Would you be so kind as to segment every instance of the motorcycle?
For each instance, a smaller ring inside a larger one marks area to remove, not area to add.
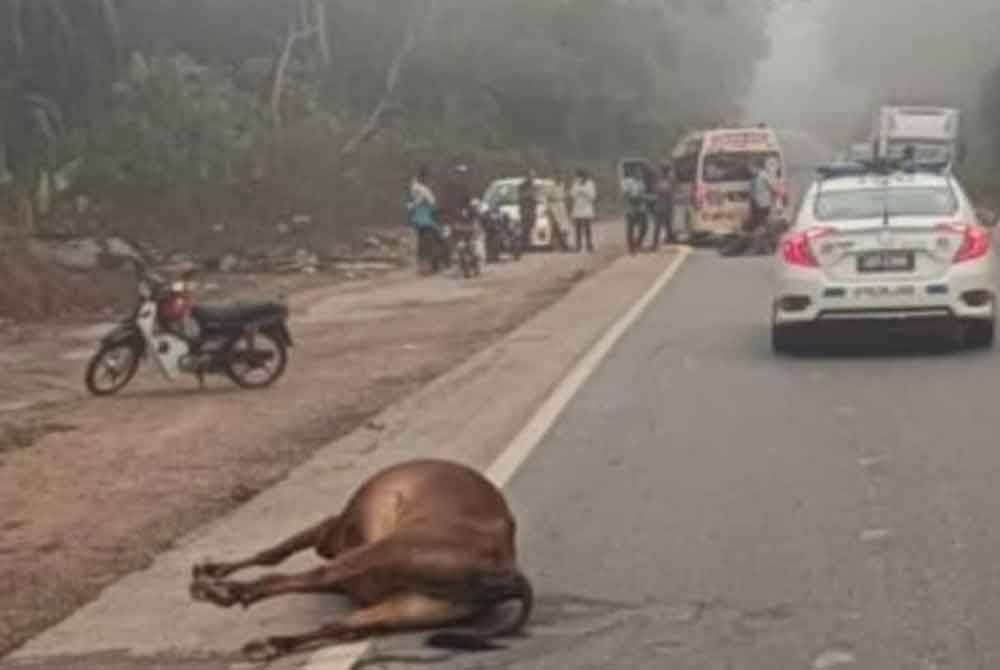
[[[750,254],[755,255],[770,255],[777,251],[781,238],[790,226],[786,219],[776,218],[769,221],[766,227],[753,231],[749,230],[749,224],[745,223],[740,231],[726,236],[719,243],[718,252],[721,256],[732,257]]]
[[[483,232],[480,228],[478,217],[473,214],[479,210],[479,202],[473,202],[471,208],[462,211],[463,219],[467,222],[460,231],[455,231],[455,240],[454,251],[458,265],[463,277],[468,278],[481,275],[486,253],[484,246]]]
[[[87,366],[85,381],[88,391],[95,396],[111,396],[125,388],[134,377],[142,360],[152,358],[165,378],[172,382],[184,373],[194,375],[203,388],[206,375],[224,375],[240,387],[247,389],[259,389],[271,386],[285,373],[288,357],[287,351],[293,344],[287,325],[289,310],[285,304],[273,302],[212,306],[195,304],[191,282],[183,280],[167,284],[163,279],[140,268],[137,263],[138,283],[138,302],[133,312],[101,340],[98,349]]]
[[[479,206],[479,216],[485,235],[486,259],[487,263],[497,263],[503,253],[507,253],[515,260],[520,260],[522,253],[522,236],[518,223],[498,208],[491,208],[484,203]]]

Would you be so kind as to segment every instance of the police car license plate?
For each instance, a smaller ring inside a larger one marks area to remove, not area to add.
[[[857,261],[858,273],[897,272],[912,272],[915,268],[915,258],[913,252],[905,251],[881,251],[859,255]]]

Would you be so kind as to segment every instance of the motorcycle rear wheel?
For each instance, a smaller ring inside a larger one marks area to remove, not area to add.
[[[225,373],[237,385],[245,389],[263,389],[271,386],[284,374],[287,364],[287,350],[284,343],[268,332],[258,332],[252,336],[245,334],[232,343],[227,354]],[[259,379],[250,378],[252,374],[262,370],[265,374]]]
[[[85,383],[88,390],[92,395],[99,397],[111,396],[119,392],[127,386],[137,372],[141,356],[134,346],[127,343],[117,343],[103,346],[97,351],[88,364],[85,376]],[[110,371],[112,379],[110,386],[102,386],[99,374]],[[115,357],[122,354],[129,356],[123,366],[115,362]]]

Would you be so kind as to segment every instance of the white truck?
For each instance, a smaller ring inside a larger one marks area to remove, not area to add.
[[[912,146],[915,152],[915,159],[920,162],[947,163],[951,165],[959,164],[964,160],[965,147],[963,139],[960,110],[954,108],[922,106],[884,106],[880,109],[874,128],[875,145],[880,158],[897,159],[901,158],[906,147]]]

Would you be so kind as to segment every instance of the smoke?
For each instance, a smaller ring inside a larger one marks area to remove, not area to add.
[[[772,42],[772,57],[761,65],[747,105],[752,114],[774,124],[802,128],[838,143],[860,138],[868,130],[875,107],[886,102],[936,104],[962,107],[971,123],[976,126],[986,73],[1000,64],[1000,1],[987,0],[807,0],[781,4],[771,13],[769,29]]]

